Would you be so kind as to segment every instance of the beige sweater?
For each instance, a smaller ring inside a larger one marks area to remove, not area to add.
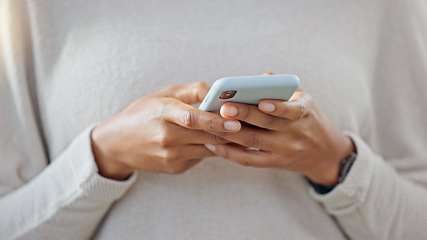
[[[0,239],[329,239],[427,239],[427,110],[427,2],[423,0],[360,0],[356,1],[310,0],[186,0],[182,1],[138,0],[72,0],[0,0]],[[304,89],[312,95],[324,113],[337,127],[350,135],[357,146],[358,156],[345,182],[326,195],[316,195],[301,175],[278,170],[243,167],[220,158],[209,158],[185,174],[173,175],[139,172],[123,183],[98,176],[91,150],[89,134],[94,125],[111,117],[133,101],[169,85],[204,80],[210,83],[222,76],[254,75],[266,72],[299,74]]]

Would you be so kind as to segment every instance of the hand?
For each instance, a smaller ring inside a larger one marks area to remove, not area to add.
[[[172,86],[138,100],[133,103],[116,116],[101,124],[92,131],[92,146],[96,161],[98,165],[100,174],[106,177],[119,180],[124,179],[137,169],[152,172],[176,174],[184,172],[199,163],[201,159],[213,155],[203,144],[219,144],[229,142],[206,131],[214,132],[218,131],[225,132],[238,131],[241,126],[237,120],[227,120],[216,114],[202,111],[188,105],[201,102],[207,93],[209,88],[205,83],[199,82],[191,84],[176,86]]]
[[[228,102],[221,107],[221,114],[224,118],[241,120],[254,126],[244,127],[237,133],[213,133],[234,143],[213,145],[209,144],[205,145],[214,153],[242,165],[265,168],[275,168],[302,173],[315,183],[326,185],[333,185],[337,183],[340,161],[354,150],[353,142],[330,123],[317,107],[311,96],[299,88],[290,101],[264,100],[257,106]]]

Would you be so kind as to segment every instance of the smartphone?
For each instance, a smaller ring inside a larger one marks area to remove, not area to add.
[[[300,82],[299,78],[295,75],[289,74],[283,74],[281,75],[246,76],[231,77],[227,77],[216,80],[200,105],[198,109],[211,112],[218,113],[222,105],[226,102],[235,102],[254,105],[258,105],[260,101],[266,99],[285,100],[289,100],[299,86]]]

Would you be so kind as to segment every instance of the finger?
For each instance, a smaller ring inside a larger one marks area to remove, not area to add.
[[[199,159],[192,159],[194,160],[190,160],[186,161],[185,166],[184,166],[186,170],[193,168],[193,167],[198,164],[203,160]]]
[[[210,151],[202,144],[195,144],[193,145],[187,145],[183,147],[180,148],[180,152],[182,153],[182,159],[186,160],[191,159],[203,159],[203,158],[215,156],[215,154]]]
[[[271,153],[257,150],[254,150],[239,146],[231,144],[217,145],[205,144],[206,148],[210,150],[213,153],[217,155],[244,166],[249,166],[254,167],[263,168],[271,166],[269,159]]]
[[[169,101],[165,106],[164,110],[163,115],[164,120],[168,122],[174,123],[180,126],[191,129],[209,131],[234,132],[239,131],[242,125],[236,120],[228,120],[221,117],[220,115],[208,112],[203,111],[181,102],[171,99],[167,99],[163,101]]]
[[[183,143],[186,144],[222,144],[229,143],[230,141],[221,137],[202,130],[194,130],[192,131],[187,133],[186,135],[182,136],[183,138]]]
[[[191,144],[222,144],[230,142],[230,141],[218,136],[202,130],[195,130],[183,128],[177,125],[172,125],[171,129],[168,131],[174,134],[169,134],[170,137],[163,144],[166,146],[175,146]]]
[[[229,143],[230,141],[221,137],[202,130],[195,130],[190,132],[188,132],[182,136],[182,142],[185,144],[222,144]]]
[[[263,112],[282,118],[292,120],[297,120],[302,118],[308,115],[312,111],[314,103],[310,95],[300,90],[294,94],[293,98],[289,101],[271,100],[265,100],[261,101],[258,107]]]
[[[177,99],[187,104],[194,104],[202,102],[204,98],[207,94],[209,90],[210,87],[204,82],[199,81],[201,82],[196,82],[188,84],[180,85],[176,85],[170,86],[156,93],[155,96],[164,97],[168,97]]]
[[[288,120],[265,113],[259,110],[257,106],[252,105],[229,102],[224,104],[223,104],[220,110],[220,114],[225,118],[237,119],[256,126],[267,129],[279,131],[279,130],[283,130],[288,123]]]
[[[193,145],[187,145],[171,148],[162,153],[158,155],[167,161],[168,161],[168,164],[178,164],[181,162],[190,160],[195,159],[202,159],[208,157],[215,156],[215,154],[208,150],[204,145],[200,144],[195,144]]]
[[[189,160],[178,162],[171,164],[165,169],[167,173],[172,174],[181,174],[185,172],[193,167],[202,161],[202,159],[193,159]],[[162,173],[164,171],[163,169]]]
[[[277,150],[279,144],[282,139],[278,135],[276,131],[271,131],[259,128],[248,128],[244,127],[238,132],[233,133],[221,132],[211,132],[211,133],[221,137],[231,142],[244,146],[248,148],[252,148],[261,149],[267,151],[273,151]]]

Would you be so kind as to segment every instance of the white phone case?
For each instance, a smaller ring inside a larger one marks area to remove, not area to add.
[[[289,100],[298,87],[300,82],[299,78],[296,75],[286,74],[280,75],[250,76],[228,77],[219,79],[215,81],[207,95],[199,107],[202,110],[218,113],[221,106],[226,102],[235,102],[256,105],[262,100],[266,99]]]

